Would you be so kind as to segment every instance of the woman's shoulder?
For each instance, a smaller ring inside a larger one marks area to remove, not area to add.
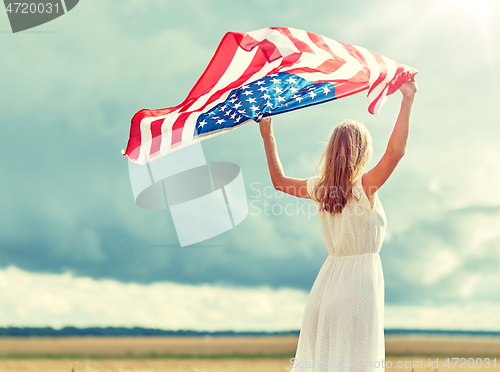
[[[312,193],[313,189],[317,183],[320,177],[320,175],[316,175],[318,174],[312,176],[307,179],[307,189],[310,196]]]
[[[318,174],[314,175],[308,178],[307,182],[308,186],[309,184],[311,185],[315,185],[318,181],[320,177],[320,175],[316,175]]]
[[[372,193],[369,198],[368,195],[363,184],[363,176],[368,172],[363,172],[356,180],[354,183],[355,187],[358,191],[357,192],[359,195],[359,199],[364,199],[367,203],[367,207],[371,210],[373,210],[376,202],[378,198],[378,192],[376,192]]]

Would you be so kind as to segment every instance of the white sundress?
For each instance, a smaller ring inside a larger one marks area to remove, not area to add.
[[[341,214],[318,213],[328,256],[323,264],[313,285],[306,305],[296,351],[295,358],[291,360],[291,372],[298,371],[330,372],[335,371],[349,372],[384,371],[385,361],[384,326],[384,277],[379,253],[384,239],[386,226],[386,215],[376,192],[374,208],[372,209],[368,198],[362,187],[360,175],[353,183],[353,198],[349,198]],[[315,176],[307,180],[307,189],[310,195],[319,178]],[[320,203],[315,202],[318,209]]]

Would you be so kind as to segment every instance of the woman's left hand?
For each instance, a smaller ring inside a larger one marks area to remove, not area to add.
[[[270,117],[265,117],[260,120],[259,124],[262,137],[266,137],[272,134],[272,118]]]
[[[402,93],[404,97],[412,97],[417,93],[418,87],[417,89],[417,84],[415,80],[415,76],[414,75],[411,79],[406,82],[399,88]]]

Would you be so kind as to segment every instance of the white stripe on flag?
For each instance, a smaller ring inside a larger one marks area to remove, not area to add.
[[[173,124],[177,119],[180,114],[179,112],[180,108],[179,108],[174,111],[166,115],[166,117],[162,125],[161,130],[161,137],[160,154],[165,155],[169,153],[171,145],[172,137],[172,128]]]
[[[284,56],[300,52],[298,50],[290,39],[277,30],[267,28],[259,30],[250,32],[247,34],[258,41],[266,40],[274,44],[279,51],[282,56]]]
[[[249,66],[257,51],[257,48],[253,49],[252,51],[248,52],[240,48],[238,48],[229,66],[219,80],[215,85],[209,92],[202,96],[189,108],[188,112],[191,112],[200,108],[209,100],[209,98],[219,90],[224,88],[238,79]]]
[[[381,99],[377,98],[380,94],[386,88],[386,84],[394,78],[397,69],[397,65],[395,61],[389,59],[383,56],[381,57],[385,64],[387,69],[387,74],[385,78],[381,83],[377,84],[369,95],[370,102],[376,101],[374,108],[374,112],[376,113],[387,99],[388,97],[386,96]]]
[[[316,73],[299,73],[298,76],[310,81],[325,80],[350,79],[358,73],[361,69],[361,63],[354,57],[339,43],[327,38],[323,38],[328,47],[331,49],[334,54],[346,61],[347,62],[334,72],[330,74],[326,74],[318,72]],[[299,64],[294,65],[292,68],[296,68],[300,65],[307,67],[310,65],[307,59]],[[328,56],[332,58],[329,53]]]
[[[142,164],[142,162],[149,158],[151,147],[152,142],[151,123],[156,120],[158,120],[158,117],[148,117],[142,119],[140,124],[141,140],[140,153],[138,161],[140,160]]]
[[[364,48],[356,46],[356,49],[362,54],[366,61],[370,72],[369,82],[370,88],[378,78],[380,75],[380,66],[373,54],[368,50]]]

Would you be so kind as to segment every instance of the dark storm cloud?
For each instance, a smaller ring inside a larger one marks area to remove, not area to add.
[[[495,275],[500,264],[500,229],[494,230],[492,235],[478,246],[474,244],[474,236],[472,232],[480,230],[485,221],[491,221],[500,228],[500,206],[471,206],[445,212],[437,218],[419,222],[403,233],[398,233],[384,245],[381,254],[384,265],[387,303],[402,303],[412,305],[437,304],[451,302],[466,302],[484,300],[499,301],[500,297],[493,289],[497,282],[479,281],[469,293],[461,292],[470,278],[478,274],[487,278]],[[444,249],[448,252],[447,256],[439,256]]]
[[[157,0],[153,8],[136,1],[83,2],[69,15],[49,25],[58,32],[50,35],[24,35],[16,39],[3,37],[0,41],[2,76],[0,133],[2,140],[0,211],[0,267],[13,265],[29,271],[59,273],[70,271],[78,275],[141,283],[168,281],[183,283],[225,283],[248,286],[292,287],[309,290],[327,254],[317,219],[303,216],[250,216],[237,228],[203,243],[218,247],[178,248],[157,246],[178,244],[169,212],[139,209],[134,203],[125,160],[119,151],[126,146],[131,116],[141,108],[164,108],[182,101],[207,64],[223,34],[228,31],[248,31],[273,25],[301,28],[363,46],[420,69],[420,88],[407,154],[387,185],[381,191],[381,200],[388,214],[390,236],[381,251],[386,279],[386,298],[389,303],[415,304],[457,300],[497,298],[496,292],[479,288],[498,265],[498,236],[481,240],[479,254],[470,253],[469,232],[498,217],[498,209],[482,206],[467,193],[470,210],[450,210],[448,201],[462,197],[475,178],[470,174],[483,166],[498,170],[498,164],[485,158],[477,149],[492,148],[498,137],[497,112],[488,89],[495,80],[481,54],[481,43],[475,43],[478,32],[457,22],[445,26],[446,17],[425,18],[432,1],[415,3],[394,13],[394,2],[315,2],[306,4],[302,1],[207,2],[169,2]],[[345,116],[364,120],[373,135],[375,151],[370,167],[382,156],[399,108],[399,97],[393,96],[377,116],[367,114],[364,94],[275,117],[275,134],[286,175],[305,178],[313,174],[329,131]],[[271,185],[257,124],[251,124],[202,143],[208,161],[231,161],[241,166],[250,203],[252,182],[259,182],[261,188]],[[484,274],[475,291],[461,291],[473,275]],[[438,180],[444,191],[435,195],[427,190],[431,180]],[[445,53],[442,45],[454,33],[458,34]],[[293,201],[272,196],[270,203],[287,203]],[[426,22],[409,24],[408,19],[426,18]],[[498,60],[497,49],[489,51],[493,62]],[[492,193],[496,184],[492,182],[483,191]],[[386,17],[372,17],[374,8]],[[466,45],[473,54],[460,53]]]

